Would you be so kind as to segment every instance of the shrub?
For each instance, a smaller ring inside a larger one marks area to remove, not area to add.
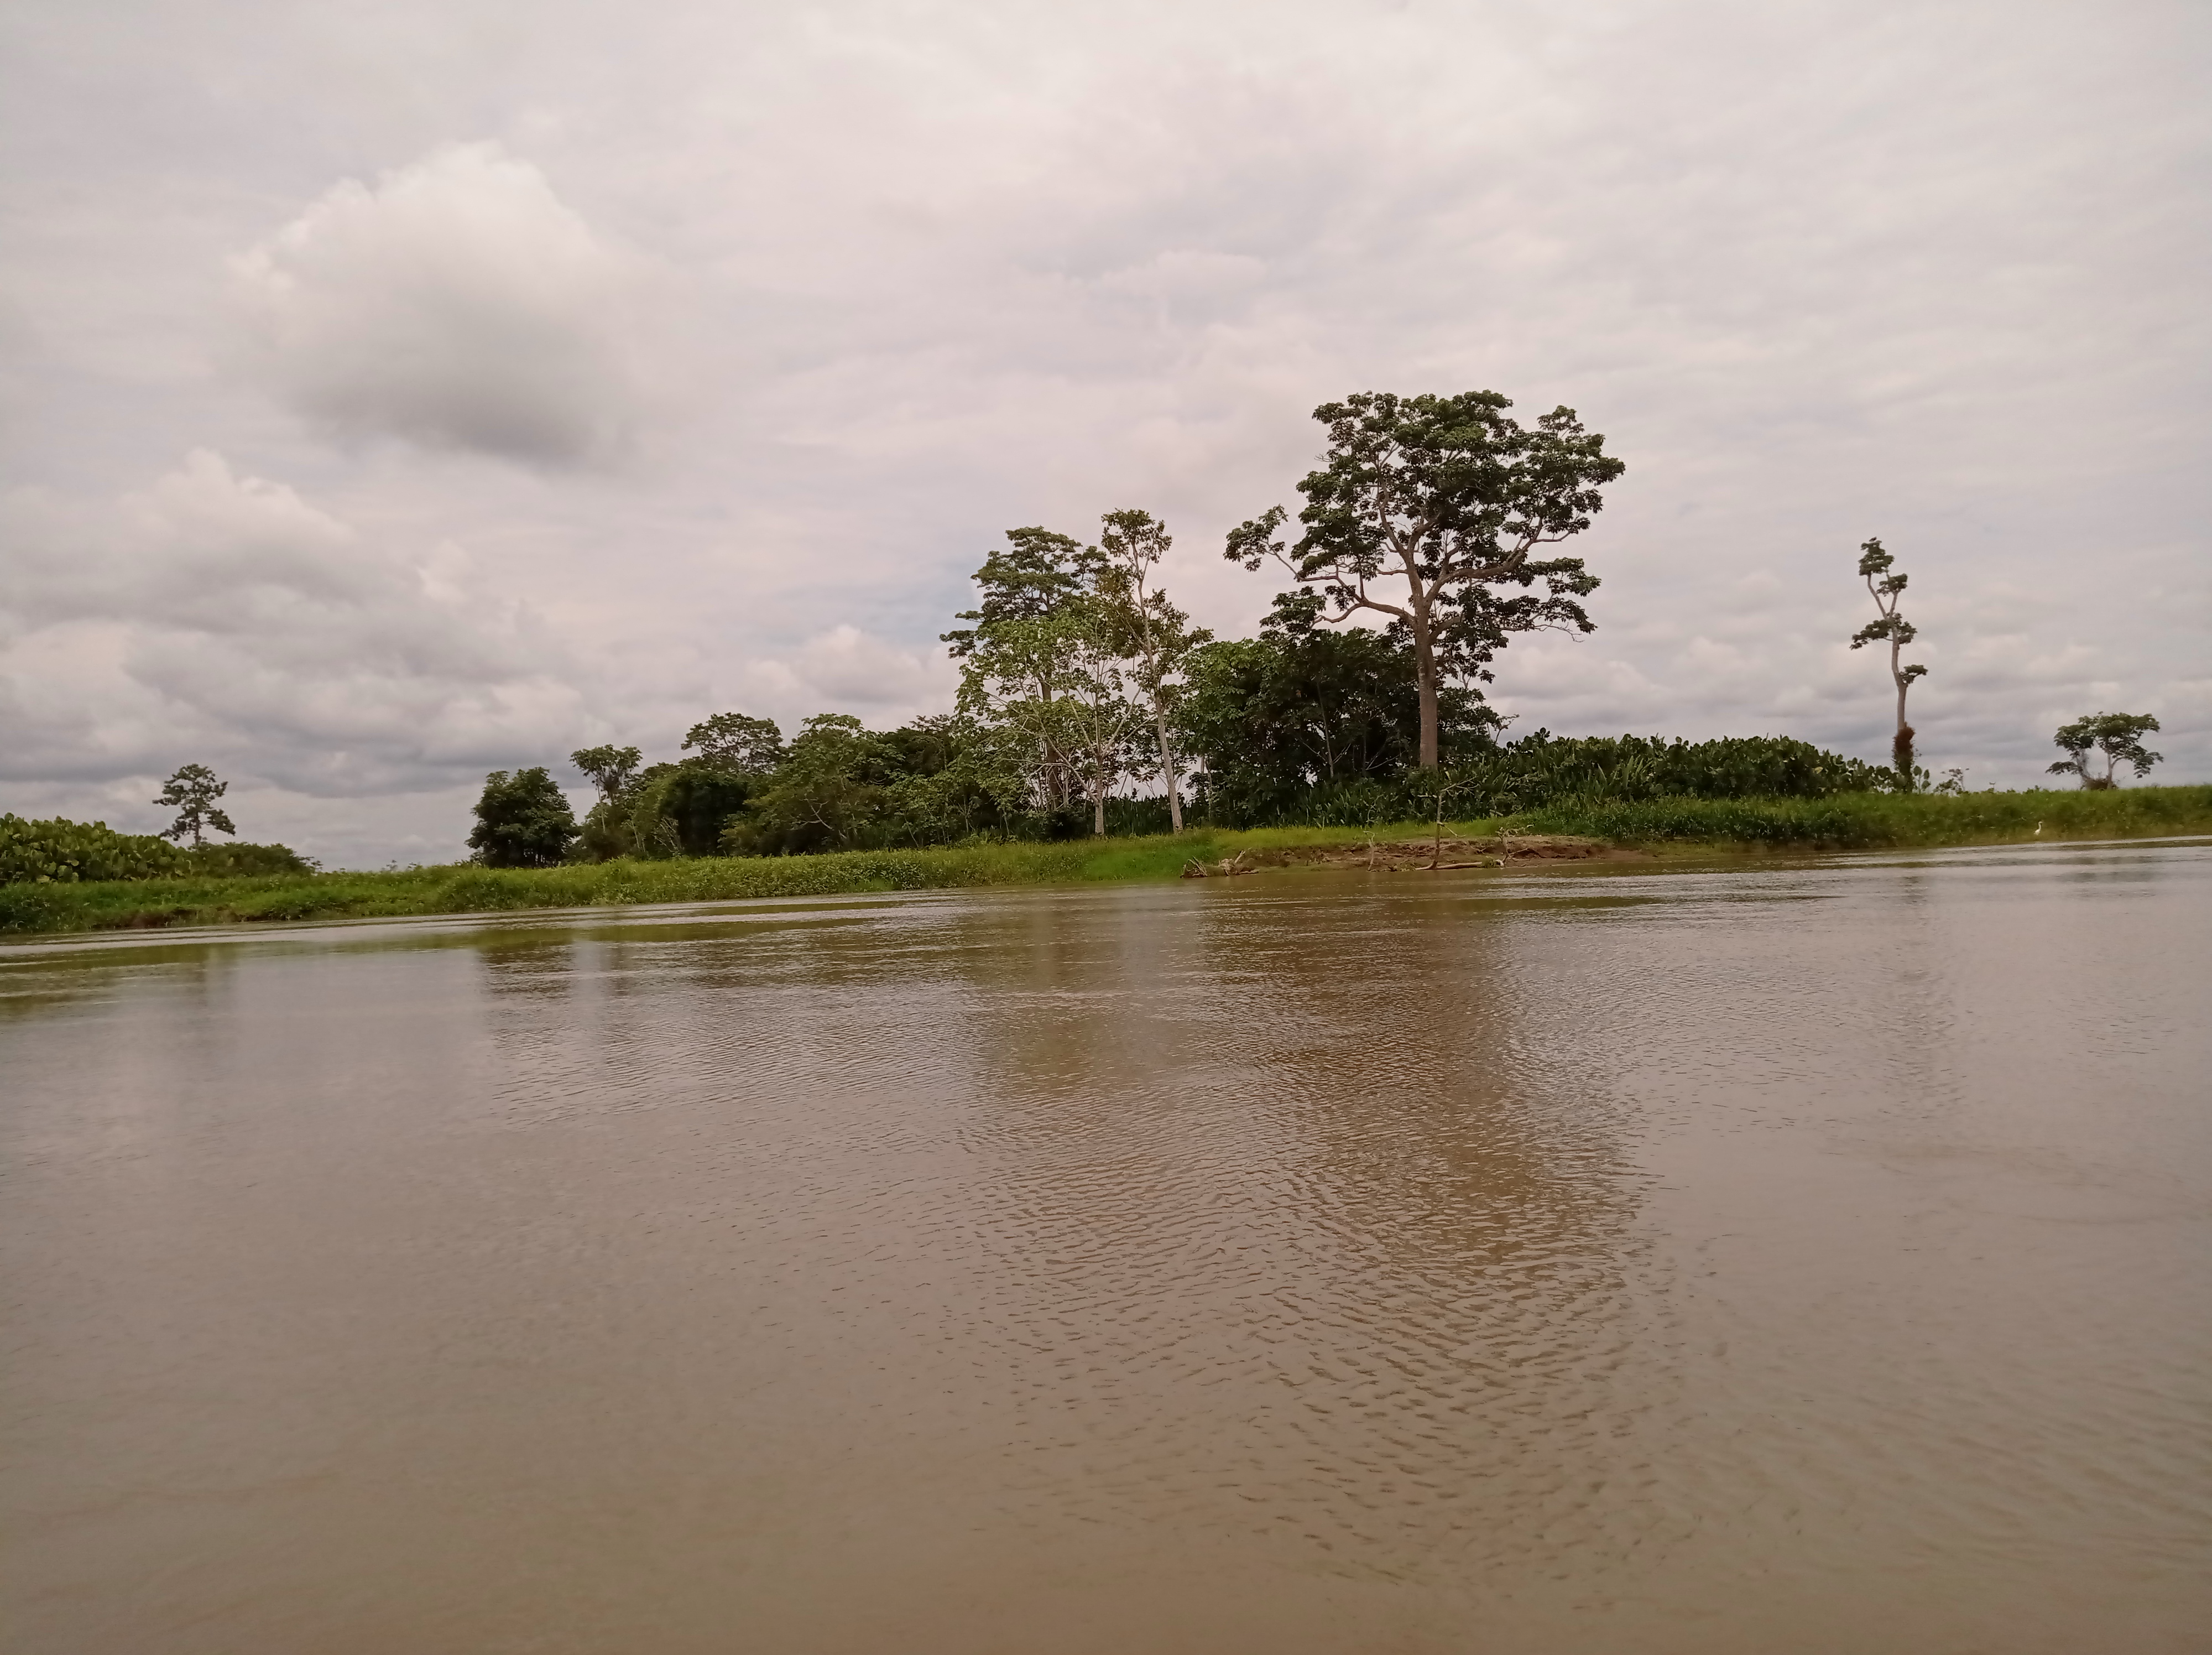
[[[281,844],[231,843],[205,843],[185,850],[190,873],[211,876],[307,875],[320,871],[318,863]]]
[[[0,814],[0,885],[141,879],[182,873],[191,869],[190,855],[155,836],[125,835],[109,830],[104,823],[82,824],[61,818],[34,820]]]

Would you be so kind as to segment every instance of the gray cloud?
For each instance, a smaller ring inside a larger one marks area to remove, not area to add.
[[[366,186],[351,179],[336,185],[278,233],[231,262],[252,342],[254,367],[303,415],[345,436],[380,435],[543,463],[572,464],[617,453],[629,441],[641,402],[635,312],[646,279],[642,262],[616,252],[556,196],[538,167],[484,143],[446,146]]]
[[[483,590],[461,553],[445,548],[413,558],[377,544],[283,486],[236,472],[221,456],[203,450],[149,488],[112,503],[72,502],[25,490],[0,497],[0,524],[17,578],[0,603],[0,648],[17,737],[0,760],[0,774],[26,782],[74,776],[94,783],[212,759],[290,791],[338,799],[435,786],[505,762],[516,751],[549,757],[580,718],[585,668],[514,599]]]

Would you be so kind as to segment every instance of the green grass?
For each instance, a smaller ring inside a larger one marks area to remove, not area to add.
[[[1285,828],[1127,839],[841,853],[813,856],[615,862],[539,870],[492,870],[465,865],[396,871],[0,886],[0,934],[16,935],[183,926],[453,914],[901,891],[1172,879],[1189,858],[1216,860],[1241,851],[1364,843],[1366,831],[1339,828]],[[1628,845],[1851,849],[2011,842],[2030,838],[2039,820],[2045,839],[2212,833],[2212,786],[1931,797],[1854,794],[1819,800],[1662,800],[1644,804],[1553,808],[1508,824],[1533,831],[1582,834]],[[1383,839],[1425,837],[1430,824],[1395,824],[1373,831]],[[1454,824],[1459,834],[1495,831],[1498,822]]]
[[[1592,836],[1621,844],[1651,846],[1685,843],[1729,847],[1775,846],[1838,849],[2015,843],[2033,839],[2124,837],[2212,832],[2212,786],[1972,794],[1956,796],[1849,794],[1818,800],[1662,800],[1642,803],[1556,806],[1525,818],[1537,831]]]

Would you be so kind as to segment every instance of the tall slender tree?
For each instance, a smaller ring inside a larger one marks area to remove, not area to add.
[[[1912,683],[1928,673],[1924,665],[1901,663],[1901,651],[1917,637],[1917,630],[1900,612],[1901,594],[1908,585],[1908,575],[1893,569],[1894,559],[1875,537],[1863,543],[1858,568],[1878,611],[1878,618],[1857,630],[1850,642],[1855,650],[1869,643],[1886,641],[1889,646],[1889,668],[1896,690],[1896,730],[1893,743],[1893,763],[1899,788],[1910,791],[1916,783],[1915,732],[1906,717],[1907,694]]]
[[[181,766],[165,783],[161,794],[152,802],[179,810],[174,822],[159,837],[179,842],[189,836],[195,849],[204,845],[204,831],[211,829],[227,835],[235,835],[234,824],[216,802],[228,790],[228,782],[219,780],[210,768],[196,763]]]
[[[1065,690],[1055,708],[1056,725],[1091,810],[1094,837],[1106,832],[1105,800],[1130,770],[1145,713],[1130,692],[1126,622],[1104,599],[1094,595],[1066,611],[1060,620],[1068,641]]]
[[[1446,397],[1363,392],[1315,410],[1329,435],[1324,465],[1301,481],[1303,536],[1287,549],[1278,535],[1287,517],[1279,505],[1230,533],[1224,556],[1254,570],[1271,558],[1325,596],[1334,622],[1366,609],[1403,623],[1413,645],[1419,690],[1418,764],[1430,770],[1439,764],[1439,695],[1446,680],[1468,666],[1483,666],[1510,633],[1543,628],[1587,633],[1595,627],[1579,601],[1599,585],[1579,557],[1537,558],[1536,550],[1583,532],[1602,504],[1601,489],[1625,472],[1625,462],[1603,453],[1603,435],[1585,430],[1573,411],[1561,405],[1526,428],[1509,416],[1510,399],[1487,390]]]
[[[1104,514],[1099,545],[1102,563],[1097,581],[1121,654],[1130,664],[1129,687],[1153,727],[1172,832],[1179,834],[1183,826],[1180,793],[1182,764],[1173,734],[1175,714],[1182,697],[1185,666],[1193,651],[1212,639],[1210,631],[1191,627],[1188,616],[1171,605],[1164,590],[1152,584],[1160,561],[1173,544],[1165,525],[1144,510],[1125,509]]]

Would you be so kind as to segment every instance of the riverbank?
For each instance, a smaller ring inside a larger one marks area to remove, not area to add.
[[[1412,846],[1434,837],[1431,824],[1398,824],[1367,828],[1199,829],[1172,837],[846,852],[809,856],[611,862],[541,869],[489,869],[466,864],[394,871],[0,886],[0,936],[238,923],[419,916],[901,891],[1172,879],[1191,863],[1263,867],[1342,863],[1311,852]],[[1697,849],[1838,850],[2212,833],[2212,785],[2109,790],[1904,796],[1852,794],[1824,800],[1667,800],[1555,807],[1515,818],[1445,824],[1465,866],[1528,860],[1497,853],[1502,837],[1547,836],[1663,854]]]

